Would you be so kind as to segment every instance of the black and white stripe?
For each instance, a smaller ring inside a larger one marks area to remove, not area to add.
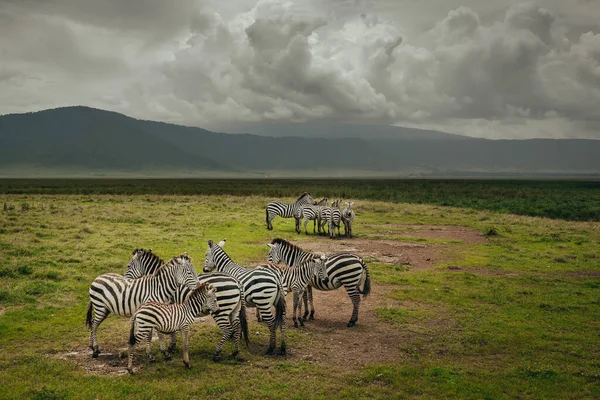
[[[307,298],[310,305],[310,319],[314,319],[314,307],[312,303],[312,287],[318,290],[328,291],[336,289],[343,285],[347,292],[353,304],[353,311],[352,316],[347,325],[349,327],[354,326],[358,318],[359,307],[360,303],[360,293],[365,297],[370,293],[371,280],[367,266],[359,256],[349,253],[341,253],[339,254],[329,255],[325,261],[326,270],[329,281],[327,282],[317,277],[313,277],[307,291]],[[315,258],[316,256],[283,239],[277,238],[271,242],[268,261],[276,263],[283,261],[286,265],[291,266],[298,265],[307,260]],[[308,306],[303,317],[308,317]],[[362,292],[360,289],[360,285],[364,281]]]
[[[241,282],[244,292],[244,299],[246,307],[256,307],[263,321],[267,323],[270,331],[270,338],[267,354],[273,354],[276,344],[276,331],[278,326],[281,331],[281,341],[280,354],[286,354],[285,331],[285,291],[280,274],[268,267],[247,268],[235,263],[231,259],[223,250],[224,240],[216,244],[209,240],[203,272],[210,272],[214,270],[229,274]],[[272,313],[271,307],[275,307],[275,317]]]
[[[266,219],[267,229],[271,230],[273,229],[272,220],[278,215],[284,218],[289,218],[296,217],[296,226],[299,226],[298,217],[298,212],[301,206],[308,204],[314,205],[316,202],[309,193],[305,192],[295,202],[291,204],[278,201],[273,201],[267,204],[266,209]]]
[[[344,224],[344,228],[345,236],[350,238],[353,236],[352,229],[353,222],[355,218],[355,213],[352,208],[354,202],[345,202],[345,206],[341,214],[342,223]]]
[[[90,337],[90,347],[93,351],[93,357],[97,357],[100,352],[97,342],[96,333],[97,328],[107,316],[111,313],[121,316],[130,316],[143,304],[149,301],[163,302],[168,303],[175,293],[179,285],[194,289],[198,281],[196,270],[189,257],[186,253],[171,260],[156,270],[155,274],[135,279],[128,279],[119,274],[109,273],[98,276],[92,283],[89,290],[90,299],[87,310],[86,323],[91,330]]]
[[[313,277],[319,278],[325,282],[328,282],[328,279],[325,267],[326,256],[322,256],[304,261],[297,266],[278,266],[273,264],[269,264],[281,270],[283,282],[288,292],[293,292],[293,317],[294,327],[298,327],[298,320],[300,321],[300,325],[304,327],[304,322],[300,316],[302,309],[301,299],[310,282]]]
[[[304,224],[305,233],[308,234],[307,229],[307,225],[310,220],[314,221],[313,222],[313,233],[316,233],[316,227],[320,214],[322,208],[328,206],[328,198],[324,198],[315,205],[305,205],[300,208],[296,220],[297,221],[296,228],[297,233],[300,233],[300,222],[304,219]]]
[[[328,217],[329,233],[330,238],[334,239],[336,235],[335,232],[336,227],[338,236],[340,235],[340,227],[341,215],[340,204],[341,200],[337,200],[332,203]]]
[[[187,368],[191,368],[189,360],[188,346],[189,332],[190,327],[196,318],[203,314],[217,312],[219,308],[217,304],[216,289],[209,284],[204,283],[198,284],[195,289],[189,292],[183,303],[179,304],[170,304],[155,302],[148,302],[139,307],[131,319],[128,362],[128,371],[133,375],[133,351],[136,344],[146,341],[147,353],[150,360],[154,360],[151,351],[152,330],[156,329],[159,335],[160,348],[166,359],[170,359],[170,355],[164,344],[161,334],[173,334],[180,330],[183,337],[183,362]]]
[[[231,356],[235,358],[239,352],[240,337],[248,344],[248,328],[245,307],[243,300],[243,288],[240,282],[229,274],[219,273],[197,275],[200,283],[211,284],[216,290],[216,294],[219,311],[211,314],[216,323],[223,331],[223,335],[215,350],[213,358],[216,361],[220,360],[222,348],[229,339],[233,340],[235,348]],[[158,261],[163,261],[150,250],[135,249],[124,276],[134,278],[154,273]],[[189,295],[190,291],[187,287],[179,286],[174,299],[174,303],[181,303]],[[176,342],[176,336],[172,335],[169,350],[174,349]]]

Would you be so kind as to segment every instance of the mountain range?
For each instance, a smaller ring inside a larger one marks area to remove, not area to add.
[[[30,113],[0,116],[0,176],[200,176],[305,176],[338,177],[363,176],[407,177],[489,175],[523,176],[528,175],[600,174],[600,141],[573,139],[489,140],[418,129],[372,125],[314,124],[277,124],[241,127],[252,133],[218,133],[199,128],[135,119],[115,112],[78,106],[53,109]]]

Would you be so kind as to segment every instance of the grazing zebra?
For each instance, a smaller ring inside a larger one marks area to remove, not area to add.
[[[266,353],[273,354],[276,344],[276,331],[279,326],[281,333],[281,341],[280,354],[286,354],[285,331],[285,314],[286,304],[285,297],[286,293],[279,273],[268,267],[246,268],[236,263],[222,250],[225,240],[215,244],[209,239],[203,271],[207,273],[215,270],[229,274],[241,282],[244,292],[244,299],[246,307],[257,307],[262,320],[266,322],[270,332],[269,346]],[[271,306],[275,307],[275,316],[272,315]]]
[[[345,288],[353,304],[353,310],[352,317],[346,326],[351,327],[355,325],[358,318],[359,307],[360,303],[360,293],[365,297],[370,293],[371,282],[368,268],[362,259],[356,255],[349,253],[341,253],[339,254],[329,255],[325,261],[325,265],[329,282],[325,282],[316,276],[312,278],[307,291],[307,299],[310,304],[310,319],[314,319],[314,307],[312,303],[312,287],[318,290],[328,291],[336,289],[343,285]],[[268,261],[276,263],[283,261],[286,265],[291,266],[298,265],[304,261],[316,257],[314,254],[304,251],[297,246],[283,239],[277,238],[272,240],[268,257]],[[304,315],[304,320],[308,315],[308,305]],[[360,284],[364,280],[363,291],[360,290]]]
[[[217,303],[219,307],[219,311],[212,313],[212,317],[223,332],[222,340],[217,345],[213,358],[214,361],[220,361],[222,348],[228,339],[233,339],[235,348],[232,356],[236,358],[239,352],[239,346],[240,338],[243,337],[247,346],[249,344],[247,323],[245,307],[243,300],[243,287],[237,280],[228,274],[218,273],[197,275],[200,283],[209,283],[216,289]],[[162,265],[162,260],[150,250],[135,249],[124,276],[134,278],[154,273],[157,265]],[[187,287],[180,286],[174,299],[174,303],[182,303],[190,291]],[[174,349],[176,342],[176,335],[172,334],[169,352]]]
[[[316,202],[309,193],[305,192],[295,201],[297,202],[290,204],[279,201],[273,201],[269,203],[266,207],[266,221],[268,230],[273,230],[272,220],[278,215],[284,218],[291,218],[296,216],[300,207],[306,204],[314,205]],[[300,225],[297,218],[296,219],[296,226]]]
[[[353,202],[345,202],[345,207],[342,211],[341,217],[344,227],[345,236],[352,238],[352,225],[355,218],[355,214],[352,208]]]
[[[131,319],[131,325],[129,342],[128,369],[129,373],[133,375],[133,351],[136,344],[145,340],[148,358],[154,361],[151,351],[152,330],[156,329],[159,333],[160,348],[167,360],[171,359],[169,351],[164,346],[161,334],[172,334],[180,330],[183,337],[183,361],[187,369],[191,368],[189,360],[188,346],[189,330],[191,325],[197,317],[208,312],[212,313],[218,311],[216,289],[207,283],[199,283],[194,290],[189,291],[182,304],[168,304],[156,302],[148,302],[139,307]]]
[[[335,238],[335,228],[337,228],[338,236],[340,236],[340,228],[341,214],[340,207],[341,200],[337,200],[332,203],[328,217],[329,233],[330,238]]]
[[[98,276],[92,283],[89,290],[90,299],[87,310],[86,323],[91,330],[89,347],[94,351],[92,355],[95,359],[100,352],[97,341],[96,332],[97,328],[111,312],[117,315],[130,317],[141,305],[149,301],[168,302],[175,295],[178,285],[186,286],[191,289],[195,288],[198,280],[196,271],[188,255],[184,254],[174,258],[156,270],[154,274],[136,279],[127,279],[118,274],[109,273]]]
[[[316,233],[316,225],[320,214],[321,208],[328,205],[328,198],[324,198],[315,205],[305,205],[300,207],[296,217],[296,229],[297,233],[300,233],[300,223],[304,218],[304,226],[305,232],[308,236],[307,228],[308,221],[313,219],[313,233]]]
[[[322,256],[304,261],[297,266],[280,266],[273,264],[268,264],[281,270],[283,282],[288,292],[293,292],[293,315],[294,327],[298,328],[298,320],[300,321],[300,325],[304,327],[304,322],[300,316],[302,309],[301,299],[311,279],[316,276],[325,282],[329,281],[325,268],[325,264],[326,256]]]

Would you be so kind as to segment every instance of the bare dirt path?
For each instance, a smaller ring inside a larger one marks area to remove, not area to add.
[[[400,329],[398,325],[382,321],[377,316],[375,309],[390,307],[420,307],[416,304],[401,304],[393,298],[394,286],[372,283],[372,293],[362,301],[357,326],[352,328],[345,327],[352,313],[352,304],[343,288],[327,292],[314,291],[316,320],[307,322],[305,327],[297,330],[300,338],[291,343],[287,359],[312,363],[342,371],[370,364],[400,362],[410,356],[405,346],[412,336],[420,334],[417,328]],[[414,243],[394,240],[393,236],[406,236],[455,240],[466,243],[483,243],[487,240],[481,233],[467,228],[454,226],[405,225],[378,225],[378,234],[391,238],[374,240],[360,238],[331,240],[325,237],[313,236],[312,240],[302,242],[302,249],[317,253],[353,252],[365,259],[376,259],[381,263],[392,265],[407,265],[413,271],[426,270],[445,259],[445,245]],[[125,360],[120,357],[121,349],[105,348],[98,359],[92,360],[86,346],[70,352],[55,354],[55,357],[72,361],[91,374],[114,375],[126,374]],[[440,317],[436,321],[424,322],[424,329],[441,330],[450,328],[454,321]],[[292,312],[292,295],[288,297],[287,324],[289,330],[294,330],[291,318]],[[253,310],[248,310],[250,329],[256,324]],[[206,325],[214,326],[212,318],[206,317],[202,319]]]

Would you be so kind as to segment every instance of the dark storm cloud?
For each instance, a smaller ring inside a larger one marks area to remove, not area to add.
[[[158,0],[141,2],[52,0],[44,1],[0,2],[0,53],[4,62],[0,70],[0,112],[18,112],[67,104],[85,104],[124,112],[133,116],[224,129],[235,123],[328,120],[409,125],[487,137],[597,137],[600,112],[600,32],[595,28],[600,17],[600,6],[594,2],[578,1],[569,6],[557,0],[522,2],[508,0],[486,4],[471,0],[414,2],[393,0],[344,2],[241,0],[226,2],[192,1],[165,2]]]

